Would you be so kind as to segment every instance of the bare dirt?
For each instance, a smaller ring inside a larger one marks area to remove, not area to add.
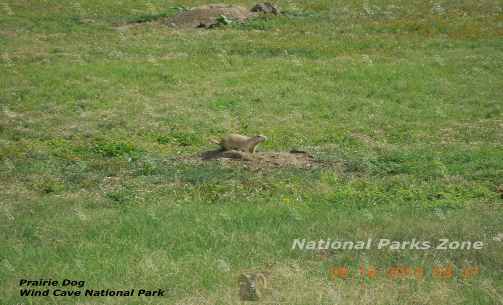
[[[222,16],[236,21],[243,22],[249,18],[257,14],[244,7],[238,5],[216,4],[211,4],[197,7],[187,10],[167,19],[167,24],[174,27],[181,28],[199,27],[208,28],[218,23],[217,19]]]
[[[314,159],[315,158],[306,152],[293,150],[289,152],[257,152],[253,154],[234,150],[225,151],[221,150],[212,150],[201,153],[201,159],[204,161],[219,160],[230,163],[234,162],[241,161],[244,166],[252,168],[290,167],[302,168],[309,169],[319,162]]]

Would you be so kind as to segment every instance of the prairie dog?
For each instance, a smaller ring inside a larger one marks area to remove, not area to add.
[[[246,301],[258,301],[268,289],[268,284],[266,276],[260,272],[255,272],[251,273],[245,273],[241,274],[239,278],[240,296],[241,300]]]
[[[279,8],[275,5],[271,3],[267,2],[263,3],[260,3],[255,5],[251,10],[253,12],[270,13],[277,15],[280,13]]]
[[[215,143],[220,145],[224,151],[231,150],[236,150],[251,153],[255,153],[256,147],[261,143],[267,140],[267,136],[259,135],[252,137],[245,136],[237,134],[230,134],[222,138],[220,142]]]

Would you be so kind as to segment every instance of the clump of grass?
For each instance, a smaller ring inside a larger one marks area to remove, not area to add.
[[[317,18],[321,16],[322,15],[318,12],[311,11],[297,10],[286,10],[282,12],[282,16],[283,15],[289,18]]]
[[[170,8],[175,11],[177,13],[185,12],[186,11],[190,10],[190,8],[186,6],[182,5],[177,5]]]
[[[59,179],[49,176],[45,176],[40,179],[33,182],[33,185],[34,189],[44,194],[60,193],[65,190],[65,186],[64,182]]]
[[[123,142],[116,142],[114,141],[108,142],[100,142],[95,145],[92,151],[104,157],[125,157],[131,160],[136,160],[144,154],[143,150],[136,147],[133,143]]]
[[[128,22],[130,23],[145,23],[152,22],[160,20],[169,16],[169,14],[167,13],[158,13],[160,14],[144,15],[138,16],[133,18]]]
[[[135,197],[135,192],[132,190],[128,188],[123,186],[117,190],[110,191],[105,194],[106,198],[107,198],[113,202],[120,204],[126,204],[131,202],[134,201]]]
[[[235,23],[231,24],[231,27],[236,29],[243,30],[256,30],[265,31],[273,29],[278,23],[274,19],[278,17],[259,16],[246,21],[246,22]]]
[[[223,25],[227,25],[231,24],[235,22],[233,19],[228,17],[224,15],[220,15],[216,20],[217,24],[217,26]]]
[[[160,144],[171,144],[184,147],[185,146],[193,146],[201,143],[201,139],[199,135],[198,135],[193,132],[174,131],[166,134],[156,136],[156,141]]]
[[[215,110],[235,110],[238,106],[239,108],[239,101],[235,100],[225,99],[218,99],[214,101],[213,100],[210,104],[210,107]]]

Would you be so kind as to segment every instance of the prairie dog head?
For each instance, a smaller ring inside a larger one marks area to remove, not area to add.
[[[263,135],[258,135],[252,138],[258,143],[263,142],[267,140],[267,137]]]

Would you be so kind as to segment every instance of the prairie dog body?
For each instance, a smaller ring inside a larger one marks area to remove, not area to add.
[[[259,135],[252,137],[245,136],[237,134],[230,134],[222,138],[221,142],[217,142],[222,148],[224,150],[236,150],[251,153],[255,153],[256,147],[268,138],[262,135]]]

